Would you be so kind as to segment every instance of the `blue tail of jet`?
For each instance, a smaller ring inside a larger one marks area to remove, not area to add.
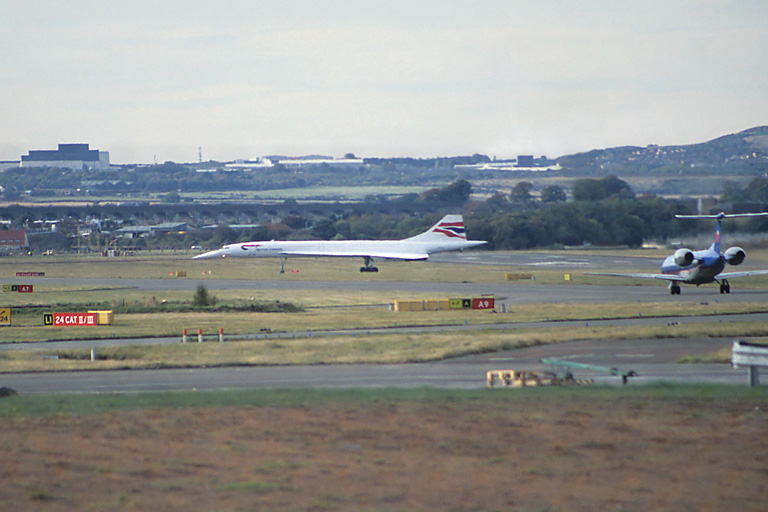
[[[715,234],[715,238],[714,242],[711,247],[712,250],[720,255],[721,249],[721,222],[725,215],[722,211],[717,217],[716,223]]]
[[[713,215],[675,215],[676,218],[701,219],[703,218],[708,219],[716,219],[715,238],[713,243],[709,249],[719,254],[721,253],[721,223],[723,219],[728,218],[753,217],[768,215],[767,212],[755,213],[729,214],[721,213]]]

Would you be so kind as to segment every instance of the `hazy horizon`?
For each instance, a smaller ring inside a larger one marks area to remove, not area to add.
[[[677,145],[698,143],[768,123],[768,71],[761,65],[763,49],[768,47],[768,3],[754,0],[619,3],[600,0],[583,5],[563,0],[386,2],[372,4],[342,1],[180,2],[74,0],[65,4],[36,0],[4,4],[0,21],[4,69],[0,160],[16,160],[31,149],[55,149],[59,143],[89,143],[92,148],[110,152],[112,163],[195,162],[201,146],[203,160],[248,159],[272,154],[425,158],[479,153],[505,160],[523,154],[552,157],[619,145]]]

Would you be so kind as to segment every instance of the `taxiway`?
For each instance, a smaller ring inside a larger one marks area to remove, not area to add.
[[[696,355],[730,347],[733,339],[706,338],[697,340],[677,339],[573,342],[463,358],[435,363],[395,365],[331,365],[276,367],[237,367],[172,370],[148,370],[10,374],[0,375],[0,385],[11,387],[22,393],[93,393],[146,391],[235,389],[281,387],[420,387],[475,388],[485,386],[485,371],[496,369],[542,370],[541,358],[558,358],[604,366],[635,370],[639,375],[630,382],[674,381],[746,384],[746,370],[735,370],[727,364],[706,364],[684,365],[675,363],[683,355]],[[685,287],[682,296],[671,296],[664,286],[547,285],[535,283],[509,282],[488,284],[379,281],[302,281],[285,279],[253,280],[204,279],[208,289],[279,289],[403,291],[423,293],[440,293],[449,296],[495,295],[508,304],[593,302],[597,303],[638,302],[638,316],[634,318],[588,322],[593,325],[615,325],[704,322],[767,322],[768,314],[649,318],[642,316],[642,303],[666,301],[716,304],[728,302],[768,302],[768,289],[735,289],[730,295],[720,295],[715,286]],[[657,261],[644,258],[616,258],[609,256],[573,256],[547,254],[526,254],[524,263],[515,253],[515,264],[570,269],[578,265],[579,269],[613,267],[637,268],[656,265]],[[118,287],[145,290],[194,290],[198,280],[133,279],[44,278],[45,283],[113,288]],[[564,322],[508,323],[501,321],[497,324],[399,328],[404,333],[416,333],[428,330],[453,330],[469,334],[476,329],[542,328],[584,325],[584,321]],[[122,343],[179,343],[179,338],[148,338],[141,340],[112,340],[0,345],[0,350],[66,346],[96,347]],[[466,253],[435,257],[435,264],[442,262],[499,265],[511,257],[504,253]],[[619,383],[618,378],[581,371],[579,377],[592,378],[598,382]],[[252,339],[306,336],[310,333],[260,333]],[[380,329],[362,329],[356,332],[344,331],[327,334],[375,335]]]

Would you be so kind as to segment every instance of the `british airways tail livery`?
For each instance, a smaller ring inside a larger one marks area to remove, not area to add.
[[[378,272],[378,268],[373,265],[374,258],[408,260],[426,260],[431,253],[461,250],[488,243],[484,241],[467,241],[462,215],[447,215],[426,232],[406,239],[398,240],[341,240],[319,241],[257,241],[224,245],[221,249],[208,252],[194,257],[198,259],[241,257],[278,257],[282,260],[280,273],[284,273],[284,265],[288,257],[362,257],[365,265],[360,268],[360,272]]]
[[[733,272],[723,272],[726,264],[739,265],[746,259],[746,253],[742,248],[734,246],[721,253],[721,221],[726,218],[768,216],[768,212],[762,213],[702,215],[676,215],[676,218],[684,218],[697,219],[701,218],[716,219],[715,240],[708,249],[696,251],[684,248],[679,249],[665,259],[662,265],[660,274],[604,273],[586,273],[589,274],[665,280],[669,282],[669,290],[672,295],[677,295],[681,294],[680,283],[698,285],[716,282],[720,285],[720,293],[730,293],[730,284],[727,279],[768,274],[768,270],[764,270]]]

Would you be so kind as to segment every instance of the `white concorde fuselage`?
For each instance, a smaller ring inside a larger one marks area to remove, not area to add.
[[[278,257],[301,256],[332,257],[365,257],[410,260],[424,260],[432,253],[460,250],[477,246],[486,242],[474,241],[457,241],[425,242],[402,240],[369,240],[361,241],[345,240],[343,241],[286,241],[250,242],[226,245],[219,249],[195,257],[195,259],[202,259],[224,257]]]
[[[407,239],[399,240],[342,240],[320,241],[256,241],[226,245],[219,249],[195,256],[195,259],[204,259],[226,257],[353,257],[411,260],[425,260],[432,253],[461,250],[484,244],[486,241],[467,241],[462,216],[458,215],[448,215],[426,232]]]

